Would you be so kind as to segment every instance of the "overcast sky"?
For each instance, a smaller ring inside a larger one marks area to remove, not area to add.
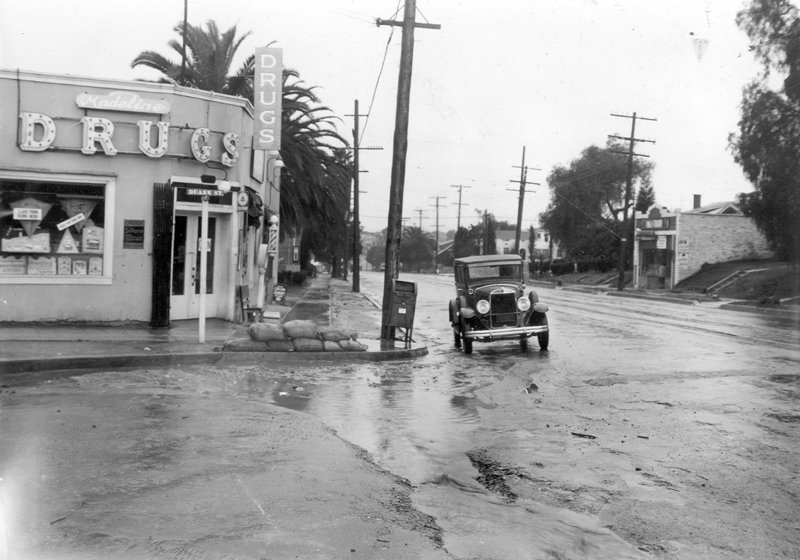
[[[441,196],[439,216],[441,230],[456,228],[458,191],[450,185],[463,185],[462,224],[477,223],[477,211],[488,210],[501,220],[516,222],[518,178],[523,146],[529,171],[530,193],[526,193],[523,228],[534,225],[551,198],[545,179],[554,166],[567,165],[590,145],[604,146],[609,134],[630,135],[630,121],[610,114],[638,114],[658,121],[637,121],[636,137],[656,141],[636,145],[655,164],[654,183],[657,201],[671,208],[691,208],[693,194],[702,194],[704,203],[734,199],[737,193],[751,190],[728,150],[728,134],[736,130],[742,88],[759,70],[747,49],[747,39],[733,21],[743,2],[738,0],[501,0],[491,3],[474,0],[417,0],[418,20],[442,25],[440,30],[416,29],[407,165],[403,215],[426,230],[435,228],[435,196]],[[361,114],[371,109],[360,145],[385,149],[361,151],[361,217],[368,232],[386,228],[400,43],[400,28],[375,25],[375,18],[402,19],[402,5],[396,0],[189,0],[189,21],[195,25],[214,19],[222,31],[236,24],[239,33],[252,32],[243,44],[237,64],[256,47],[272,42],[283,49],[285,66],[298,70],[306,84],[317,86],[322,101],[341,117],[341,132],[351,139],[353,100],[359,99]],[[172,57],[167,41],[177,37],[172,28],[183,18],[183,0],[0,0],[0,67],[117,79],[154,79],[156,74],[143,68],[131,69],[130,62],[141,50],[151,49]]]

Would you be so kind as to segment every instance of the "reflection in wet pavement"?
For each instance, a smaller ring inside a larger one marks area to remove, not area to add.
[[[275,370],[248,371],[248,382],[239,388],[250,394],[270,394],[273,403],[317,416],[346,440],[366,450],[377,464],[410,481],[415,487],[414,504],[424,512],[434,516],[445,531],[445,546],[457,557],[511,558],[572,557],[613,559],[642,557],[639,551],[600,525],[598,519],[517,497],[504,478],[525,477],[523,472],[511,466],[496,465],[481,446],[484,441],[514,438],[521,425],[508,416],[509,398],[517,404],[535,403],[539,387],[531,381],[532,370],[548,365],[538,352],[521,353],[515,344],[486,346],[475,351],[485,367],[476,367],[475,360],[455,353],[448,347],[433,347],[430,356],[410,362],[359,365],[342,368],[295,368],[276,377]]]

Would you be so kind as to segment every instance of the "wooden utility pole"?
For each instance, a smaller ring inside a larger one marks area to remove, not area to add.
[[[381,340],[395,342],[395,327],[390,325],[393,283],[399,272],[397,263],[402,232],[403,195],[406,157],[408,141],[408,130],[411,78],[413,62],[414,32],[415,27],[440,29],[440,25],[415,23],[416,0],[406,0],[402,22],[376,19],[377,26],[386,25],[402,27],[402,42],[397,96],[396,119],[393,143],[393,152],[385,260],[384,288],[382,306]]]
[[[488,211],[485,209],[483,212],[483,239],[481,249],[481,255],[485,255],[488,254],[489,244],[489,237],[488,226],[489,222]]]
[[[521,171],[521,175],[518,181],[513,180],[510,182],[518,182],[519,184],[518,209],[515,236],[515,252],[519,255],[520,249],[523,210],[524,204],[524,196],[527,184],[532,184],[539,185],[539,183],[528,183],[527,178],[527,174],[528,168],[525,164],[526,147],[523,145],[522,156],[522,162],[520,167]],[[541,170],[537,168],[532,168],[535,170]],[[526,191],[530,193],[534,191]]]
[[[371,150],[382,150],[382,147],[360,147],[359,128],[359,104],[358,100],[354,100],[354,114],[349,116],[354,116],[354,127],[352,131],[354,140],[353,149],[353,247],[353,261],[352,292],[360,292],[360,256],[361,252],[360,235],[359,198],[360,193],[359,186],[359,181],[360,173],[365,172],[360,170],[359,161],[359,152],[364,149]]]
[[[360,172],[359,165],[359,114],[358,99],[354,100],[354,123],[353,134],[354,138],[353,155],[353,168],[354,166],[353,181],[353,253],[352,292],[360,292],[360,242],[359,219],[359,176]]]
[[[458,208],[457,219],[457,227],[456,231],[457,233],[461,226],[461,209],[462,205],[467,205],[462,202],[462,190],[465,188],[470,188],[470,186],[460,185],[451,185],[452,188],[458,188],[458,202],[453,204],[457,204]]]
[[[631,241],[627,238],[633,234],[629,221],[628,211],[631,204],[632,192],[633,160],[633,156],[646,157],[650,157],[643,154],[638,154],[634,152],[635,142],[646,142],[655,143],[654,140],[639,139],[635,137],[636,123],[637,119],[651,121],[655,121],[658,119],[638,116],[636,112],[631,115],[611,114],[611,116],[631,119],[631,132],[629,137],[623,137],[615,135],[608,135],[611,137],[629,141],[629,149],[625,152],[611,150],[615,153],[620,153],[628,156],[626,185],[625,190],[623,206],[623,229],[618,260],[618,291],[623,291],[625,283],[624,275],[625,271],[625,259],[627,255],[630,242]]]
[[[437,274],[439,273],[438,259],[439,249],[439,203],[440,199],[447,198],[443,196],[435,196],[430,198],[436,199],[436,204],[434,205],[436,209],[436,213],[435,240],[434,263],[434,273]]]
[[[422,228],[422,214],[424,210],[421,208],[416,208],[414,211],[418,213],[418,226],[421,231]]]

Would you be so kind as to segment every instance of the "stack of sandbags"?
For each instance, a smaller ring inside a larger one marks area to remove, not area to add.
[[[310,320],[292,320],[283,324],[266,322],[252,323],[248,328],[249,339],[238,338],[226,344],[226,349],[238,351],[289,351],[308,352],[365,351],[367,346],[358,342],[356,333],[348,332],[334,327],[320,326]]]
[[[280,324],[276,323],[259,322],[257,323],[252,323],[248,329],[251,340],[258,342],[263,343],[262,350],[273,351],[289,351],[293,350],[293,346],[284,334],[284,330]]]

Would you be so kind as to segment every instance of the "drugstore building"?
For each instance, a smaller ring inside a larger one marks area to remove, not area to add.
[[[265,279],[272,278],[263,227],[279,208],[279,153],[253,149],[254,110],[250,101],[241,98],[165,84],[119,81],[62,75],[0,70],[0,249],[0,321],[147,322],[153,326],[167,326],[171,320],[202,316],[239,320],[242,286],[253,300],[264,295]],[[201,279],[201,264],[205,264],[206,275]]]

